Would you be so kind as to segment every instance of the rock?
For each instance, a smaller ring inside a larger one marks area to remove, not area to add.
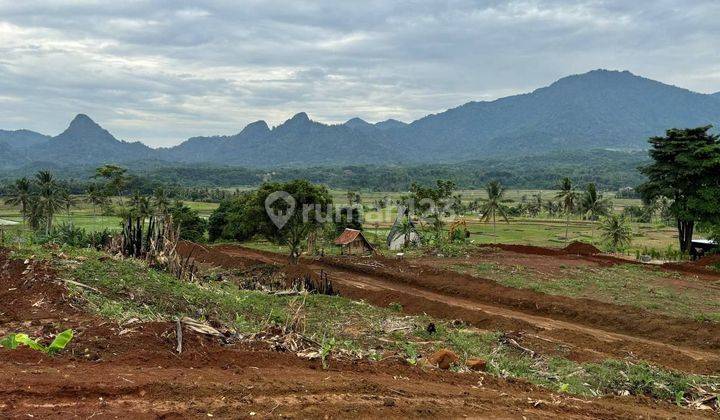
[[[466,363],[467,367],[471,370],[478,371],[484,371],[486,367],[487,363],[485,360],[477,358],[469,358]]]
[[[394,399],[390,398],[385,398],[383,402],[383,405],[387,407],[394,407],[395,405],[396,404]]]
[[[457,363],[459,361],[459,357],[452,351],[448,349],[442,349],[431,355],[428,359],[428,362],[432,365],[437,366],[441,369],[448,370],[453,363]]]

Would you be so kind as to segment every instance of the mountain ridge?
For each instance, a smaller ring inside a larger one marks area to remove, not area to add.
[[[357,117],[340,124],[326,124],[312,120],[304,111],[271,129],[263,120],[250,123],[235,135],[192,137],[174,147],[152,149],[142,143],[120,141],[85,114],[78,114],[61,134],[52,137],[25,130],[12,132],[0,130],[0,153],[15,152],[17,165],[50,160],[59,165],[69,165],[80,161],[93,164],[131,162],[151,159],[167,162],[231,165],[254,167],[368,164],[449,163],[496,156],[524,156],[564,150],[646,150],[648,137],[662,134],[667,128],[698,126],[720,123],[720,93],[710,95],[695,92],[622,71],[600,70],[565,77],[530,92],[487,101],[474,101],[406,123],[390,119],[373,124]],[[7,160],[0,160],[0,168],[8,166]]]

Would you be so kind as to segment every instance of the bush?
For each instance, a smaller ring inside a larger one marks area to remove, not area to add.
[[[180,238],[191,241],[196,242],[204,240],[205,231],[207,230],[208,222],[199,216],[197,211],[193,210],[188,206],[181,203],[177,203],[173,207],[169,209],[174,225],[180,229]]]
[[[83,248],[86,247],[92,247],[96,249],[100,249],[108,243],[113,233],[108,230],[88,232],[82,228],[76,227],[71,223],[64,223],[55,227],[48,236],[36,236],[33,240],[34,243],[42,244],[49,243]]]

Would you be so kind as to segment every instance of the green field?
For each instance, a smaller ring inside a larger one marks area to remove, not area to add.
[[[541,215],[536,218],[511,218],[509,224],[499,221],[494,228],[492,224],[479,222],[477,214],[463,216],[468,222],[471,235],[470,240],[474,243],[508,243],[552,247],[562,246],[567,242],[565,236],[565,220]],[[632,223],[634,238],[628,253],[633,254],[637,250],[642,252],[652,248],[662,253],[670,247],[677,248],[675,228],[659,224]],[[112,216],[101,216],[98,208],[94,213],[92,206],[78,196],[78,204],[72,208],[69,215],[65,211],[57,214],[55,224],[72,223],[76,226],[91,231],[120,229],[120,218]],[[365,211],[366,222],[364,227],[371,242],[382,247],[389,228],[394,220],[396,213],[394,207],[380,212],[372,211]],[[599,244],[600,241],[597,222],[593,228],[593,223],[575,217],[570,220],[568,232],[568,241],[575,240]],[[362,203],[368,209],[377,201],[386,198],[393,200],[400,198],[408,193],[374,192],[360,192]],[[506,197],[517,202],[524,196],[529,198],[538,193],[545,199],[554,198],[557,192],[550,190],[507,190]],[[22,222],[19,208],[8,206],[0,199],[0,219]],[[185,201],[187,205],[198,212],[203,217],[207,218],[219,204],[215,203]],[[478,198],[483,198],[487,195],[484,190],[458,190],[463,202],[470,202]],[[640,200],[626,199],[613,199],[615,210],[620,212],[624,206],[640,204]],[[347,203],[347,198],[345,190],[330,190],[335,203]],[[27,229],[22,225],[4,227],[6,235],[11,235]],[[261,240],[255,246],[279,248],[275,245],[263,245]],[[115,197],[113,201],[118,203],[123,199]],[[374,238],[377,231],[378,238]]]

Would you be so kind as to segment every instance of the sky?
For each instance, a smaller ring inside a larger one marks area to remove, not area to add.
[[[262,119],[276,126],[296,113],[306,111],[313,120],[336,124],[357,116],[372,122],[393,118],[409,121],[475,100],[487,100],[530,91],[566,76],[601,68],[621,70],[704,93],[720,92],[720,0],[633,0],[413,1],[365,0],[275,1],[271,0],[181,1],[0,0],[0,129],[26,128],[54,136],[64,130],[75,114],[85,113],[122,140],[141,141],[154,147],[175,145],[192,136],[237,134],[247,123]]]

